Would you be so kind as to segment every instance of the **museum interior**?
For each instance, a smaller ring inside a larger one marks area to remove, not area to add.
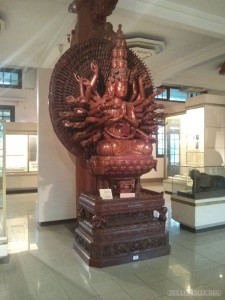
[[[221,0],[74,0],[16,1],[0,0],[0,238],[0,300],[78,300],[225,299],[225,70],[225,2]]]

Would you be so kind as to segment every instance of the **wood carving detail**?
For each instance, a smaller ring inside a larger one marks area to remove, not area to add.
[[[118,0],[74,0],[69,6],[69,11],[72,12],[78,12],[81,7],[85,7],[89,6],[91,7],[91,11],[92,19],[94,23],[99,23],[104,24],[107,16],[111,15],[112,11],[114,10]]]
[[[152,249],[159,248],[166,245],[167,241],[165,237],[154,237],[150,238],[142,240],[138,240],[130,242],[120,243],[114,245],[113,248],[113,254],[115,255],[122,254],[126,254],[131,252],[149,250],[147,249]]]
[[[147,69],[140,59],[131,51],[127,49],[125,37],[120,25],[114,42],[100,39],[93,39],[78,46],[74,46],[65,53],[56,65],[52,77],[49,94],[50,114],[54,130],[66,148],[79,158],[85,159],[91,174],[98,177],[98,187],[112,188],[114,195],[121,193],[126,187],[127,191],[137,193],[140,189],[140,176],[156,168],[157,162],[152,155],[152,145],[155,141],[155,136],[158,122],[156,118],[164,116],[162,111],[163,107],[155,101],[155,97],[161,90],[153,91],[152,80]],[[130,186],[131,179],[136,183]]]
[[[120,262],[132,261],[133,255],[137,255],[141,259],[148,257],[164,255],[169,253],[170,249],[168,235],[165,231],[165,225],[167,208],[163,206],[164,202],[162,193],[150,192],[148,191],[147,195],[143,200],[142,198],[110,200],[103,201],[93,197],[83,194],[80,196],[80,204],[82,208],[78,227],[75,232],[75,242],[74,246],[78,251],[82,257],[89,260],[90,265],[97,266],[109,265]],[[122,206],[117,205],[120,201],[124,202]],[[144,206],[140,205],[141,200],[145,202]],[[105,209],[100,209],[102,205]],[[163,205],[158,205],[160,203]]]

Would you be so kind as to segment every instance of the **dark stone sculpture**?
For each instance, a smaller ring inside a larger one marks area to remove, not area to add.
[[[189,175],[193,181],[192,190],[192,192],[193,194],[203,192],[208,192],[224,190],[225,192],[225,177],[218,175],[211,175],[206,173],[202,173],[198,170],[196,169],[192,169],[191,171],[190,169]]]

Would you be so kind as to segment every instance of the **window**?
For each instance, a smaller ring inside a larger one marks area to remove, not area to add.
[[[0,120],[5,120],[7,122],[15,122],[15,106],[12,106],[0,105]]]
[[[188,97],[189,99],[189,94],[186,92],[184,92],[180,90],[177,88],[170,88],[170,101],[176,101],[185,102]]]
[[[170,127],[170,129],[167,135],[167,175],[170,176],[174,176],[177,174],[179,174],[180,168],[180,134],[178,130],[178,129]]]
[[[161,119],[157,121],[159,122],[157,129],[157,134],[156,151],[156,157],[164,157],[165,147],[164,143],[165,139],[165,134],[164,136],[165,132],[164,121],[165,120]]]
[[[180,150],[179,146],[180,144],[180,140],[179,142],[180,137],[179,133],[171,133],[169,139],[170,137],[170,161],[171,165],[176,166],[178,166],[180,162]]]
[[[21,89],[22,87],[22,70],[20,69],[4,68],[0,68],[0,87],[9,88],[14,88]]]
[[[163,93],[157,95],[156,98],[159,100],[174,101],[181,102],[185,102],[187,98],[194,97],[192,96],[197,96],[201,94],[206,93],[206,91],[196,92],[190,92],[187,90],[182,90],[178,87],[173,87],[168,86],[164,87],[160,87],[163,88]]]

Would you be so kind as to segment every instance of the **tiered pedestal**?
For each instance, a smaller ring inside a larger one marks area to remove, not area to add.
[[[102,267],[131,262],[169,254],[170,252],[169,237],[165,230],[165,225],[167,209],[164,205],[163,193],[158,193],[143,189],[139,197],[131,198],[115,198],[112,200],[102,200],[102,197],[81,194],[80,199],[80,217],[78,226],[75,232],[75,237],[74,248],[89,266],[98,267]]]

